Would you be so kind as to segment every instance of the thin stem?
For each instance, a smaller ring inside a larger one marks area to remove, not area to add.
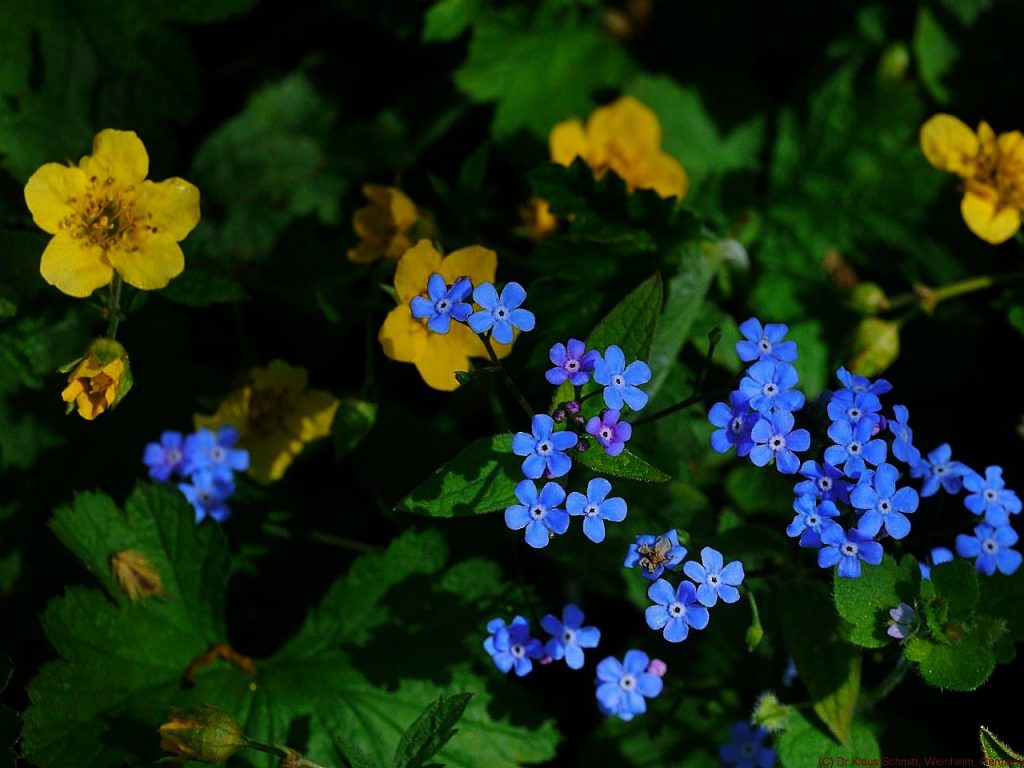
[[[1017,271],[993,275],[984,275],[972,277],[937,288],[933,288],[922,284],[916,285],[912,293],[894,297],[890,303],[891,308],[896,308],[915,301],[927,312],[932,312],[941,302],[964,295],[983,290],[1004,283],[1024,278],[1024,272]]]
[[[512,394],[514,395],[525,412],[531,419],[535,414],[532,408],[507,371],[497,356],[492,344],[489,336],[482,334],[478,334],[491,360],[497,368],[504,382]]]
[[[377,551],[377,548],[363,542],[317,530],[309,530],[306,535],[313,541],[331,546],[363,553],[369,553]]]
[[[287,752],[281,748],[271,745],[269,745],[246,738],[245,741],[245,747],[257,751],[272,754],[283,759],[287,756]]]
[[[729,386],[724,386],[708,391],[703,391],[714,350],[720,338],[720,332],[716,335],[714,331],[709,336],[709,345],[699,374],[694,393],[690,396],[683,400],[633,422],[634,428],[655,421],[700,402],[709,395],[731,391],[735,382],[730,382]]]
[[[911,662],[908,661],[905,656],[901,655],[891,671],[875,690],[866,696],[862,706],[866,709],[870,708],[888,696],[904,678],[911,666]]]
[[[120,275],[115,272],[110,287],[110,296],[109,303],[106,309],[109,317],[108,326],[106,334],[108,338],[115,339],[121,317],[120,307],[123,285],[123,281]]]

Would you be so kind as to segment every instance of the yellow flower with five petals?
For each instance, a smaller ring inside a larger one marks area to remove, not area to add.
[[[925,157],[935,168],[958,175],[963,180],[964,194],[961,204],[961,212],[965,222],[972,232],[982,239],[995,245],[1004,242],[1019,232],[1024,205],[1024,134],[1017,130],[996,135],[987,122],[981,122],[976,133],[957,118],[947,114],[936,114],[923,125],[920,132],[920,143]]]
[[[179,244],[197,224],[200,218],[198,189],[180,177],[159,182],[147,181],[149,160],[144,145],[135,132],[107,129],[94,136],[93,154],[82,158],[78,165],[45,164],[25,183],[24,198],[37,226],[54,236],[42,255],[40,271],[45,280],[70,296],[83,297],[110,283],[115,272],[129,284],[143,290],[161,289],[184,269],[184,257]]]
[[[443,257],[428,240],[422,240],[400,257],[395,274],[394,287],[400,303],[386,317],[378,336],[385,355],[394,360],[414,364],[426,384],[435,389],[453,392],[459,385],[454,373],[470,369],[469,357],[487,358],[488,354],[481,340],[464,323],[452,323],[448,334],[438,334],[427,328],[425,320],[413,318],[409,304],[414,296],[425,295],[430,274],[439,273],[449,285],[461,277],[468,277],[474,285],[494,281],[498,258],[495,252],[478,245],[462,248]],[[497,357],[503,358],[510,354],[512,345],[493,342]]]
[[[358,263],[368,263],[386,258],[396,260],[420,237],[430,237],[433,233],[433,226],[428,215],[421,211],[411,199],[398,188],[365,183],[362,190],[370,204],[356,210],[352,219],[353,228],[361,242],[347,251],[347,256],[350,261]]]

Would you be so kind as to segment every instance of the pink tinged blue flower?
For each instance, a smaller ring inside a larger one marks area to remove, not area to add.
[[[892,408],[896,419],[888,421],[888,426],[894,437],[892,445],[892,453],[898,459],[909,465],[916,463],[921,458],[920,451],[913,444],[913,432],[909,425],[909,411],[904,405],[896,405]]]
[[[569,525],[569,518],[567,512],[558,506],[566,499],[564,489],[556,482],[547,482],[539,493],[533,480],[523,480],[515,487],[515,495],[521,503],[509,506],[505,511],[506,525],[513,530],[525,529],[525,540],[533,548],[543,548],[548,544],[553,534],[565,534]]]
[[[161,436],[159,442],[152,442],[146,445],[144,452],[143,461],[148,468],[149,476],[154,480],[161,482],[167,481],[173,473],[180,472],[186,457],[185,440],[182,433],[174,431],[164,431]]]
[[[928,454],[927,459],[920,459],[911,465],[910,476],[914,478],[924,478],[920,494],[923,498],[935,495],[941,486],[947,493],[954,494],[959,492],[963,483],[963,477],[969,470],[960,462],[952,460],[951,449],[948,443],[940,446]]]
[[[862,482],[855,486],[850,497],[852,506],[863,511],[857,526],[858,531],[865,536],[875,537],[883,527],[888,535],[895,539],[902,539],[910,532],[911,524],[906,515],[916,511],[919,501],[918,493],[909,487],[897,489],[896,484],[900,474],[895,466],[883,462],[874,472],[869,482]]]
[[[764,466],[774,461],[779,472],[785,474],[796,474],[801,464],[795,452],[807,450],[810,446],[810,435],[806,429],[793,429],[795,422],[793,414],[785,410],[775,411],[769,418],[761,418],[754,425],[751,431],[751,439],[755,444],[749,454],[751,462],[758,466]]]
[[[559,385],[568,380],[575,386],[580,386],[588,381],[600,356],[596,350],[587,351],[584,342],[576,339],[569,339],[568,344],[556,343],[549,351],[549,359],[554,366],[545,373],[546,380],[553,385]]]
[[[631,424],[620,420],[620,410],[609,409],[604,411],[600,418],[596,416],[589,418],[586,427],[586,431],[597,439],[608,455],[613,456],[618,456],[624,451],[626,442],[631,438],[632,430]]]
[[[220,478],[231,480],[233,473],[248,470],[250,458],[247,450],[235,448],[240,436],[238,430],[229,426],[221,426],[216,433],[208,429],[200,429],[185,439],[185,459],[182,466],[182,473],[189,475],[202,471],[208,471]]]
[[[862,534],[854,528],[845,533],[841,526],[822,531],[823,548],[818,551],[818,565],[823,568],[830,568],[838,565],[838,575],[845,578],[858,578],[861,574],[861,561],[875,566],[882,561],[883,551],[881,544]]]
[[[845,481],[843,473],[835,467],[827,463],[819,463],[809,460],[804,462],[800,469],[800,473],[807,479],[798,483],[794,487],[794,492],[799,496],[811,495],[826,501],[848,503],[851,484]]]
[[[889,610],[889,620],[887,630],[887,634],[897,640],[905,641],[915,634],[919,627],[919,617],[912,607],[902,601],[897,607]]]
[[[567,665],[572,669],[581,669],[584,664],[584,649],[598,647],[601,632],[594,626],[583,626],[584,615],[581,609],[571,602],[563,608],[561,621],[550,613],[541,619],[541,627],[552,636],[545,645],[545,652],[555,660],[565,659]]]
[[[719,453],[725,453],[734,446],[738,456],[743,457],[749,454],[754,444],[750,435],[753,425],[758,421],[758,414],[750,409],[748,401],[740,391],[730,393],[728,405],[721,402],[714,404],[709,412],[709,422],[719,428],[711,434],[710,442],[712,449]]]
[[[691,560],[684,565],[684,573],[697,584],[696,597],[702,606],[713,607],[720,597],[725,603],[734,603],[739,600],[740,595],[737,586],[742,583],[745,574],[741,562],[735,560],[725,565],[722,554],[713,548],[706,547],[701,550],[701,564]]]
[[[612,488],[610,482],[603,478],[594,478],[588,483],[586,495],[575,491],[569,494],[565,505],[569,516],[583,516],[583,530],[588,539],[595,543],[603,542],[606,534],[605,521],[616,523],[623,521],[627,514],[627,503],[620,497],[607,498]]]
[[[748,400],[753,409],[766,416],[774,410],[795,411],[803,407],[805,400],[803,393],[792,389],[798,382],[799,378],[795,368],[787,363],[777,363],[771,360],[764,360],[752,365],[747,371],[747,375],[740,381],[739,390]]]
[[[998,466],[991,466],[986,469],[984,479],[980,474],[969,472],[963,478],[963,486],[970,493],[964,498],[964,503],[968,510],[977,515],[984,515],[986,524],[997,527],[1009,524],[1009,516],[1019,514],[1022,508],[1021,500],[1013,491],[1005,488],[1005,482],[1002,477],[1002,468]]]
[[[891,383],[884,379],[880,379],[874,382],[867,378],[853,373],[849,371],[844,367],[840,367],[837,371],[837,376],[845,388],[853,392],[868,392],[880,397],[881,395],[891,391],[892,387]]]
[[[503,619],[497,618],[488,623],[487,631],[492,634],[484,641],[483,646],[501,672],[506,673],[514,669],[517,676],[523,677],[533,669],[532,659],[541,659],[544,653],[543,645],[540,640],[531,637],[528,619],[517,615],[507,627]]]
[[[634,543],[629,546],[623,565],[628,568],[639,567],[644,576],[651,580],[657,579],[667,568],[673,568],[682,562],[687,553],[687,549],[679,544],[678,535],[674,528],[659,536],[644,534],[636,536]]]
[[[824,530],[834,527],[839,527],[835,520],[839,515],[839,510],[832,501],[822,501],[819,505],[813,495],[803,495],[796,498],[793,505],[796,515],[785,531],[790,538],[799,537],[799,543],[800,547],[813,548],[820,547],[822,541],[821,536]]]
[[[648,402],[648,395],[637,386],[646,383],[651,379],[651,370],[645,362],[638,360],[631,362],[627,367],[624,352],[616,345],[610,345],[602,357],[595,362],[594,373],[594,381],[604,386],[603,397],[608,408],[621,410],[624,404],[629,406],[633,411],[640,411]]]
[[[1020,567],[1022,560],[1021,553],[1011,548],[1018,540],[1018,534],[1008,525],[994,527],[984,523],[975,527],[973,536],[958,535],[956,541],[956,551],[959,556],[966,558],[976,558],[976,568],[987,575],[992,576],[996,570],[1006,575],[1012,575]]]
[[[936,547],[931,550],[930,556],[931,564],[920,562],[919,566],[921,573],[923,579],[930,580],[930,575],[932,567],[947,562],[951,562],[955,557],[954,553],[950,549],[943,547]]]
[[[719,751],[719,758],[724,765],[733,768],[771,768],[776,763],[776,752],[764,744],[769,734],[763,727],[755,726],[743,721],[738,721],[730,726],[730,741],[720,746]]]
[[[429,297],[415,296],[410,303],[411,314],[418,319],[427,319],[427,328],[439,334],[449,333],[451,319],[465,323],[472,312],[472,306],[465,301],[472,289],[472,284],[469,278],[461,277],[449,288],[440,274],[434,273],[428,278],[427,289]]]
[[[783,324],[770,323],[763,326],[756,318],[750,318],[739,326],[739,330],[744,338],[736,343],[736,352],[741,361],[748,362],[759,360],[772,360],[788,363],[797,360],[797,344],[793,341],[784,341],[789,328]]]
[[[230,516],[230,511],[227,505],[226,501],[234,491],[234,486],[230,479],[215,474],[209,470],[203,469],[192,475],[190,483],[179,483],[178,487],[195,511],[196,524],[202,522],[207,516],[218,522],[222,522]]]
[[[596,696],[599,708],[605,715],[614,715],[625,721],[631,720],[637,715],[646,712],[646,699],[658,697],[664,687],[660,677],[647,671],[650,665],[649,655],[638,650],[632,649],[626,653],[622,662],[611,656],[604,658],[597,666]]]
[[[866,464],[878,465],[886,460],[887,444],[881,439],[872,439],[873,425],[870,420],[861,419],[856,425],[845,421],[832,422],[826,434],[836,443],[825,450],[824,458],[827,463],[837,467],[841,465],[845,475],[856,480],[866,468]]]
[[[468,319],[469,326],[478,335],[490,330],[493,338],[498,342],[503,344],[512,343],[514,336],[513,328],[522,331],[532,331],[535,326],[535,315],[528,310],[520,308],[526,297],[526,290],[517,282],[508,282],[499,295],[493,284],[484,282],[473,290],[473,300],[483,308],[471,314]]]
[[[655,602],[645,610],[645,617],[648,625],[651,629],[663,631],[663,636],[667,641],[675,643],[682,642],[687,638],[690,626],[698,630],[705,629],[709,621],[709,612],[705,606],[698,604],[697,592],[693,584],[683,580],[675,590],[666,579],[658,579],[648,588],[648,598]]]
[[[881,409],[881,403],[877,396],[867,391],[855,392],[848,390],[840,390],[832,394],[827,409],[828,417],[833,421],[845,420],[855,424],[863,418],[870,418],[874,424],[880,419],[878,413]]]
[[[578,438],[575,433],[568,431],[554,431],[555,421],[547,414],[536,414],[532,420],[532,435],[521,431],[514,436],[512,446],[514,455],[526,457],[522,465],[522,471],[526,477],[536,479],[547,473],[548,478],[561,477],[568,473],[573,463],[565,452],[577,444]]]

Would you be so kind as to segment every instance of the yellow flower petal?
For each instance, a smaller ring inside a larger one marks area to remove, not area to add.
[[[648,107],[632,96],[623,96],[610,105],[596,109],[587,121],[587,134],[592,144],[600,146],[616,144],[627,149],[630,155],[637,157],[659,152],[661,143],[661,128],[656,114]]]
[[[552,162],[567,166],[569,166],[576,157],[587,157],[590,146],[582,124],[577,120],[570,120],[555,124],[549,136],[549,149]]]
[[[297,393],[305,390],[308,385],[308,373],[306,369],[300,366],[293,366],[280,359],[274,359],[266,367],[254,368],[249,376],[255,389],[264,389],[272,387],[279,387]]]
[[[1012,207],[998,207],[998,198],[994,190],[969,189],[962,199],[961,210],[964,220],[973,233],[990,244],[1000,244],[1014,236],[1021,226],[1021,211]]]
[[[230,394],[219,406],[216,412],[210,416],[199,414],[194,415],[194,424],[197,429],[205,428],[214,430],[221,426],[226,425],[234,427],[244,438],[247,428],[247,417],[251,392],[251,387],[246,386]]]
[[[79,200],[86,190],[86,175],[80,168],[52,163],[48,163],[39,168],[29,179],[24,188],[25,201],[38,227],[51,234],[58,234],[61,230],[61,221],[75,214],[74,200]]]
[[[40,273],[45,280],[67,295],[81,298],[89,296],[94,290],[110,283],[113,276],[113,269],[105,259],[102,251],[95,247],[85,247],[77,240],[66,234],[58,234],[51,239],[42,256],[40,266]]]
[[[303,445],[300,440],[290,440],[276,435],[272,438],[252,439],[244,444],[250,455],[250,465],[248,473],[257,482],[265,484],[279,480],[284,474],[297,455],[301,452]]]
[[[689,187],[689,179],[681,163],[672,156],[660,151],[641,172],[627,179],[635,188],[652,189],[663,197],[677,197],[681,199],[685,197]]]
[[[385,355],[391,359],[401,362],[414,363],[424,355],[427,348],[430,332],[422,321],[413,318],[407,304],[401,304],[392,309],[387,316],[379,332],[378,337]]]
[[[925,157],[935,168],[963,176],[970,176],[973,172],[975,158],[980,150],[979,138],[968,126],[958,119],[948,114],[937,114],[928,120],[920,129],[920,143]]]
[[[163,288],[184,269],[184,255],[179,245],[170,235],[159,233],[153,236],[139,238],[138,248],[134,250],[114,249],[106,254],[112,265],[128,284],[143,290],[155,290]]]
[[[103,181],[111,177],[122,186],[137,185],[141,184],[148,174],[148,155],[144,145],[135,132],[107,129],[94,136],[92,155],[83,158],[80,165],[88,177],[94,176]]]
[[[184,179],[174,177],[160,182],[144,181],[136,201],[136,211],[142,225],[156,228],[156,235],[168,234],[176,241],[181,241],[193,230],[200,220],[200,194],[196,187]]]
[[[340,403],[332,394],[326,391],[313,389],[307,392],[301,396],[295,404],[297,417],[299,422],[298,437],[304,442],[309,442],[327,436],[331,433],[334,419]]]
[[[403,232],[413,226],[419,220],[419,212],[414,202],[398,188],[386,188],[388,192],[388,206],[393,222],[399,231]]]
[[[443,391],[453,391],[458,388],[459,384],[454,375],[456,371],[466,371],[471,368],[466,348],[466,344],[462,334],[451,333],[443,335],[433,333],[428,352],[415,362],[418,371],[426,384],[435,389]],[[471,331],[463,326],[457,327],[472,335]],[[451,330],[457,330],[455,323]],[[474,339],[479,345],[479,339]]]
[[[397,265],[394,281],[394,287],[401,303],[407,304],[412,298],[425,292],[428,279],[432,273],[440,272],[442,260],[441,256],[429,241],[424,239],[408,250],[403,254]]]
[[[497,265],[497,256],[494,251],[475,244],[449,253],[443,260],[438,271],[448,284],[453,284],[459,277],[468,276],[475,286],[485,282],[493,282],[495,278]],[[424,290],[426,279],[424,279],[420,291]]]

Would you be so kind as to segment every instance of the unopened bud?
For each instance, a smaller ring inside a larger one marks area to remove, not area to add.
[[[784,729],[793,710],[791,706],[783,704],[773,692],[767,691],[759,696],[755,704],[751,719],[752,724],[759,726],[770,732],[777,732]]]
[[[230,714],[212,705],[205,704],[198,707],[171,711],[170,720],[159,727],[161,749],[187,759],[210,763],[220,763],[225,761],[246,745],[247,741],[241,726]]]
[[[164,594],[160,574],[148,557],[139,552],[132,550],[123,550],[112,555],[110,559],[111,570],[118,585],[126,594],[130,600],[135,601],[141,598]]]
[[[892,82],[899,82],[903,80],[911,62],[910,54],[905,43],[894,43],[884,51],[879,61],[878,74],[881,79]]]
[[[872,317],[863,319],[857,329],[854,342],[855,352],[849,362],[849,369],[855,373],[869,378],[880,374],[898,358],[900,351],[899,323]]]
[[[667,673],[667,663],[660,659],[652,659],[650,662],[646,672],[661,678]]]
[[[586,452],[589,448],[589,441],[584,438],[580,438],[577,444],[577,449],[579,453]]]
[[[552,417],[554,421],[560,423],[565,421],[566,417],[566,412],[561,409],[557,409],[553,412]]]
[[[575,415],[579,413],[581,408],[580,403],[574,400],[562,404],[566,412]]]
[[[848,304],[853,311],[863,315],[873,315],[889,309],[891,305],[889,298],[883,289],[875,283],[863,282],[855,286],[849,294]]]
[[[586,419],[582,416],[578,415],[574,417],[574,422],[578,425],[585,425],[586,421]]]

